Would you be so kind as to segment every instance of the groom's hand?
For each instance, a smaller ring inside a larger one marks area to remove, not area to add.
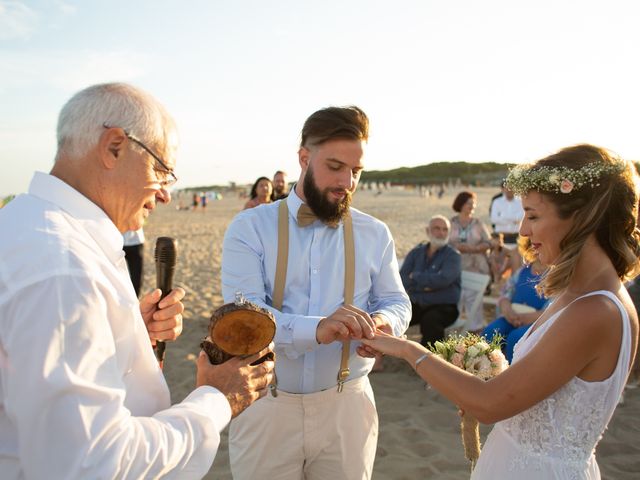
[[[328,344],[337,341],[345,341],[351,339],[373,338],[376,326],[375,322],[368,313],[352,305],[345,305],[337,309],[332,315],[322,319],[318,324],[316,332],[316,339],[319,344]]]

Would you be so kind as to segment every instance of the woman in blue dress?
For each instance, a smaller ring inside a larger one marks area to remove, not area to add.
[[[490,340],[496,332],[505,338],[503,351],[509,363],[512,361],[514,346],[541,314],[547,303],[546,299],[537,292],[536,288],[545,269],[532,251],[529,239],[521,236],[518,241],[518,249],[520,254],[527,263],[511,276],[498,302],[498,306],[501,316],[485,327],[482,334]]]

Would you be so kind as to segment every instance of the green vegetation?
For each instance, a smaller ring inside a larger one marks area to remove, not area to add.
[[[463,184],[478,186],[499,186],[509,169],[515,164],[490,162],[478,163],[462,162],[439,162],[413,167],[404,167],[388,170],[363,171],[360,183],[376,183],[376,182],[406,185],[432,185],[459,181]],[[245,186],[239,185],[232,181],[227,185],[213,185],[181,188],[183,192],[213,191],[232,192],[240,190],[246,190]],[[640,162],[634,162],[639,172],[640,172]]]
[[[498,186],[509,170],[514,164],[504,164],[493,162],[476,163],[462,162],[438,162],[415,167],[405,167],[389,170],[363,171],[361,181],[365,183],[374,182],[408,185],[424,185],[437,184],[460,181],[461,183],[478,186],[489,185]],[[639,173],[640,171],[640,162],[634,162]]]
[[[463,184],[482,185],[499,185],[501,181],[506,175],[509,168],[514,164],[502,164],[494,162],[477,163],[461,162],[438,162],[415,167],[405,167],[383,171],[364,171],[361,178],[361,182],[390,182],[394,184],[414,184],[418,185],[437,184],[460,180]]]

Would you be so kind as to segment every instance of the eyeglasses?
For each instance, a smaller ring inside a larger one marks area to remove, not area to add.
[[[175,184],[178,180],[173,170],[166,165],[164,161],[140,140],[126,130],[122,129],[128,139],[135,143],[139,146],[155,160],[159,163],[163,170],[160,170],[160,173],[164,174],[164,179],[158,179],[161,187],[165,188]],[[112,128],[119,128],[121,127],[116,127],[103,123],[103,127],[107,129]]]

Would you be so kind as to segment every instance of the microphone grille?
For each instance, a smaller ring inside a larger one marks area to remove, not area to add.
[[[154,253],[155,263],[162,263],[170,265],[175,265],[176,261],[177,241],[170,237],[159,237],[157,239]]]

